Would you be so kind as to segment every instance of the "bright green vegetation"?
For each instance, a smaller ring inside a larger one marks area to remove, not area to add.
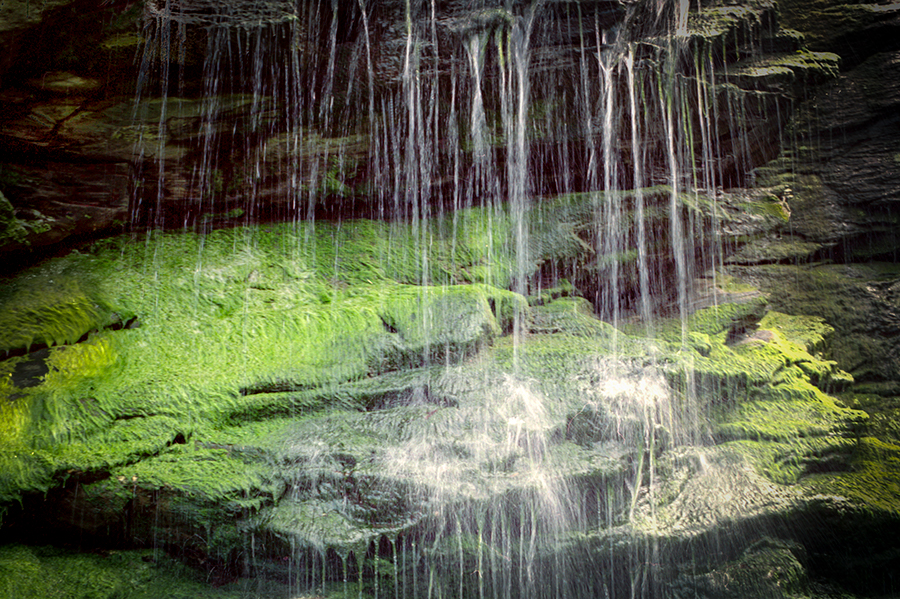
[[[812,493],[824,493],[849,499],[855,505],[863,505],[874,512],[884,512],[890,514],[896,514],[900,506],[900,444],[888,443],[872,437],[863,437],[859,441],[850,457],[848,471],[836,473],[829,476],[817,476],[804,481],[804,485]]]
[[[164,597],[171,599],[246,599],[265,596],[275,599],[295,597],[290,587],[276,582],[259,579],[233,582],[208,578],[166,556],[163,552],[150,550],[130,551],[112,551],[100,553],[77,553],[58,548],[5,545],[0,548],[0,597],[52,597],[60,599],[157,599]]]
[[[286,573],[278,560],[300,547],[366,561],[366,585],[377,579],[378,556],[363,558],[380,537],[430,529],[450,557],[464,541],[442,536],[430,502],[474,512],[497,496],[540,514],[532,468],[535,454],[574,488],[620,488],[610,516],[616,525],[680,531],[686,481],[703,473],[669,452],[690,445],[716,445],[708,460],[726,473],[748,463],[757,477],[799,496],[857,486],[859,493],[843,493],[859,502],[895,459],[892,442],[865,438],[866,412],[844,406],[828,394],[844,390],[853,380],[823,355],[831,329],[822,318],[776,313],[743,282],[724,281],[745,300],[696,311],[686,322],[658,320],[649,338],[643,324],[617,329],[595,318],[592,306],[566,280],[528,299],[508,291],[515,268],[506,216],[474,209],[416,227],[366,221],[270,226],[113,239],[42,265],[9,280],[0,293],[3,348],[16,354],[0,363],[0,503],[7,511],[51,491],[90,516],[79,525],[94,533],[116,529],[127,512],[130,535],[201,557],[206,571]],[[532,213],[532,273],[542,261],[570,259],[588,266],[593,257],[577,224],[604,198],[571,196]],[[136,567],[134,589],[123,592],[117,569],[145,554],[66,556],[96,570],[89,596],[141,596],[148,565]],[[64,575],[52,550],[6,546],[4,557],[46,581]],[[469,554],[477,556],[477,530],[461,530]],[[892,510],[888,488],[874,500]],[[648,496],[655,477],[668,482]]]
[[[765,265],[729,268],[733,274],[753,282],[768,295],[773,310],[787,311],[819,317],[842,333],[829,338],[828,350],[831,357],[853,376],[860,391],[862,385],[876,389],[880,394],[895,395],[896,384],[889,383],[900,378],[900,365],[891,356],[896,343],[895,327],[885,315],[890,313],[896,300],[892,290],[898,278],[898,270],[896,264],[871,262],[866,264],[839,265],[833,264],[812,264],[796,267],[784,265]]]
[[[4,285],[0,302],[0,348],[25,351],[37,344],[51,345],[44,375],[26,384],[18,374],[31,359],[26,354],[0,363],[1,438],[6,469],[0,493],[5,504],[23,489],[41,489],[53,484],[47,475],[66,470],[106,470],[160,452],[178,437],[189,439],[197,429],[220,426],[249,412],[299,414],[322,405],[322,394],[304,399],[303,392],[411,366],[461,359],[510,327],[514,314],[524,308],[524,300],[489,283],[504,276],[492,258],[491,223],[476,219],[460,222],[450,242],[432,244],[432,232],[361,222],[294,228],[284,225],[261,229],[216,231],[208,235],[163,234],[144,239],[114,240],[41,266]],[[416,253],[416,248],[426,243],[432,252]]]
[[[855,409],[864,411],[868,416],[864,434],[842,458],[846,467],[841,471],[830,475],[809,477],[803,484],[813,493],[822,493],[851,500],[854,505],[863,505],[874,513],[895,514],[900,510],[900,428],[897,423],[900,412],[900,398],[848,392],[840,396],[843,402]]]
[[[6,288],[2,293],[7,308],[0,317],[0,349],[4,350],[27,349],[36,344],[61,345],[74,343],[89,331],[110,325],[122,318],[111,310],[101,293],[89,279],[51,268],[24,281],[16,282]]]
[[[795,482],[807,468],[826,456],[847,451],[852,439],[865,425],[867,417],[864,412],[847,409],[821,389],[840,389],[852,382],[852,378],[838,368],[836,363],[813,353],[833,331],[820,318],[792,316],[768,311],[756,326],[727,345],[715,347],[709,356],[720,364],[727,363],[747,377],[743,397],[733,396],[737,403],[713,406],[711,413],[717,422],[714,434],[724,440],[733,440],[741,451],[745,451],[763,474],[775,482],[786,483]],[[758,442],[750,446],[745,440]]]
[[[777,81],[784,78],[791,83],[797,83],[836,77],[838,73],[840,57],[834,53],[824,52],[811,52],[807,50],[799,50],[792,53],[768,56],[764,59],[754,60],[736,64],[730,70],[730,74],[750,82],[757,80],[770,80]]]

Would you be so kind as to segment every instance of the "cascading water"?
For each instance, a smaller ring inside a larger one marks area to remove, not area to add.
[[[714,198],[727,178],[742,174],[723,156],[712,48],[691,46],[686,4],[626,7],[606,2],[476,2],[464,9],[434,0],[393,2],[149,0],[146,6],[147,34],[142,85],[158,77],[162,101],[139,99],[139,110],[159,110],[155,172],[148,168],[135,200],[136,224],[208,231],[228,213],[244,224],[294,220],[301,240],[314,238],[317,224],[363,217],[390,220],[392,240],[411,230],[421,306],[433,301],[428,286],[447,280],[430,260],[436,232],[430,223],[450,215],[450,240],[471,226],[485,226],[486,282],[531,297],[569,277],[590,298],[597,316],[616,327],[636,319],[649,336],[657,314],[677,317],[681,346],[688,345],[693,279],[722,260],[714,241],[710,254],[694,255],[687,239],[714,235],[715,225],[689,211],[700,192]],[[659,572],[669,566],[657,543],[625,531],[640,518],[643,530],[654,529],[657,455],[665,448],[691,446],[705,437],[690,373],[680,373],[683,389],[671,389],[648,344],[642,356],[621,357],[616,328],[611,329],[611,359],[573,357],[573,362],[595,361],[587,370],[558,370],[563,382],[534,379],[523,342],[533,325],[517,307],[512,316],[512,359],[496,373],[463,382],[450,357],[427,344],[415,365],[428,370],[428,382],[405,400],[353,421],[360,435],[390,436],[394,445],[373,448],[366,464],[339,452],[345,419],[298,427],[284,444],[297,467],[274,525],[291,548],[289,576],[301,590],[390,597],[632,597],[660,595]],[[588,207],[591,225],[576,239],[594,255],[588,265],[546,261],[538,235],[542,199],[561,196]],[[444,326],[440,312],[423,308],[412,316],[423,329]],[[258,572],[256,547],[277,542],[251,536],[247,573]],[[201,72],[194,74],[188,58],[193,51],[203,53]],[[183,141],[177,156],[165,148],[174,135]],[[192,178],[178,181],[169,174],[175,167]],[[337,280],[340,247],[332,255]],[[177,130],[199,121],[200,130]],[[154,144],[140,141],[144,155]]]

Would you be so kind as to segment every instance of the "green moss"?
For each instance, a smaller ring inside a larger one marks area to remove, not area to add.
[[[327,548],[337,549],[342,553],[352,550],[357,553],[364,554],[370,542],[377,541],[384,534],[396,534],[404,526],[363,526],[349,519],[336,509],[332,501],[307,500],[309,501],[284,501],[262,515],[267,529],[286,539],[298,537],[321,551]]]
[[[840,399],[847,405],[852,408],[865,411],[869,416],[868,424],[866,428],[867,435],[878,439],[887,443],[900,445],[900,397],[861,393],[854,386],[851,391],[839,395]]]
[[[198,441],[191,445],[177,445],[158,456],[112,470],[110,479],[87,487],[84,501],[104,502],[130,493],[148,498],[139,502],[149,507],[136,517],[135,529],[157,538],[162,543],[177,542],[186,530],[201,535],[193,544],[201,552],[225,561],[229,561],[242,546],[246,518],[270,505],[285,492],[285,484],[274,471],[275,464],[264,451],[257,448],[225,445]],[[166,515],[159,519],[160,510]]]
[[[750,212],[760,216],[773,218],[786,223],[790,218],[791,214],[790,209],[784,200],[774,196],[770,195],[766,196],[766,201],[760,201],[754,202],[748,207]]]
[[[544,305],[532,307],[530,311],[531,319],[529,323],[529,329],[534,333],[562,333],[588,337],[597,337],[602,338],[612,336],[616,331],[610,324],[597,320],[593,313],[593,307],[585,298],[573,297],[563,297]]]
[[[766,298],[759,296],[746,298],[746,301],[728,302],[696,311],[688,317],[686,325],[688,331],[714,336],[730,332],[741,332],[753,327],[762,318],[766,311],[767,302]],[[665,319],[656,324],[657,335],[664,340],[677,343],[681,341],[681,322],[675,319]]]
[[[840,58],[837,54],[826,52],[813,52],[806,50],[799,50],[789,54],[772,55],[745,63],[740,63],[730,68],[730,73],[736,76],[748,79],[777,77],[780,73],[787,75],[789,80],[806,82],[836,77],[838,73]]]
[[[296,596],[296,589],[278,582],[259,579],[233,581],[208,578],[169,558],[161,552],[152,550],[82,553],[47,547],[31,547],[19,545],[0,546],[0,596],[23,599],[50,597],[61,599],[156,599],[163,597],[174,599],[244,599],[261,596],[286,599]]]
[[[860,439],[851,457],[852,468],[848,471],[837,474],[814,476],[804,481],[804,489],[811,495],[824,494],[842,497],[851,501],[856,505],[863,506],[870,510],[891,514],[895,517],[900,515],[900,446],[869,437],[865,437]]]
[[[812,472],[848,470],[848,455],[855,445],[855,439],[866,426],[868,415],[860,410],[847,408],[812,383],[832,387],[846,375],[834,363],[811,355],[806,348],[818,346],[831,330],[821,319],[791,316],[770,312],[761,321],[757,330],[730,348],[713,346],[711,372],[729,373],[737,380],[742,380],[731,368],[744,372],[744,380],[737,385],[746,389],[743,397],[732,394],[733,402],[713,405],[709,413],[715,423],[713,433],[745,455],[761,474],[775,483],[794,484]],[[722,367],[722,359],[730,366],[727,370]]]
[[[840,390],[853,382],[853,377],[848,373],[838,368],[837,362],[825,359],[818,353],[812,356],[812,352],[825,349],[825,342],[835,330],[821,318],[810,316],[793,316],[771,311],[759,323],[759,331],[770,331],[777,334],[769,336],[768,342],[775,345],[792,363],[797,365],[814,385],[833,391]]]
[[[11,502],[19,501],[24,493],[43,493],[50,489],[56,482],[52,478],[56,471],[55,463],[42,452],[25,446],[0,448],[0,519]]]
[[[842,429],[846,420],[853,416],[815,388],[801,381],[795,381],[761,389],[756,393],[763,397],[743,401],[733,408],[720,412],[721,423],[716,427],[719,436],[728,439],[758,439],[791,441],[798,436],[805,437],[827,436]],[[864,419],[864,415],[856,414],[857,418]]]
[[[0,427],[0,438],[14,445],[23,438],[31,448],[43,449],[62,441],[70,441],[82,434],[88,434],[108,425],[123,412],[117,413],[90,396],[94,387],[114,370],[117,353],[107,338],[95,337],[80,344],[52,348],[44,361],[47,371],[33,386],[22,389],[16,387],[10,371],[18,362],[27,358],[14,358],[0,364],[0,370],[8,384],[0,385],[0,393],[9,399],[7,426]]]
[[[538,295],[529,296],[528,301],[530,305],[536,305],[546,304],[556,299],[577,295],[577,291],[574,286],[567,279],[560,279],[554,287],[541,289]]]
[[[890,312],[888,287],[896,277],[892,269],[884,270],[874,263],[847,265],[814,264],[798,267],[775,265],[734,268],[734,272],[758,285],[768,296],[773,309],[780,311],[815,316],[823,319],[838,332],[828,340],[829,357],[835,360],[859,382],[895,380],[900,376],[900,370],[895,360],[891,360],[891,326],[883,315]]]
[[[236,498],[257,492],[261,489],[268,487],[269,469],[260,464],[247,464],[236,451],[229,447],[215,448],[181,446],[172,448],[161,456],[115,470],[113,476],[122,476],[128,481],[139,481],[142,488],[148,490],[177,489],[180,493],[189,497],[216,500],[229,497]]]
[[[33,413],[29,402],[21,397],[17,389],[12,382],[12,374],[19,360],[11,359],[0,363],[0,446],[13,447],[23,446],[28,438],[29,426],[31,425]]]
[[[777,328],[781,326],[796,339],[805,343],[818,344],[828,329],[820,319],[787,316],[770,312],[760,324],[757,332],[734,346],[731,354],[745,365],[754,367],[762,375],[750,400],[739,404],[734,412],[728,411],[728,424],[722,424],[721,433],[731,438],[749,436],[772,439],[788,439],[797,435],[814,436],[827,434],[846,421],[864,420],[865,414],[845,409],[811,383],[831,386],[847,377],[833,362],[814,357],[806,351],[806,346],[788,339]]]
[[[9,597],[52,596],[95,597],[99,599],[111,599],[120,595],[127,587],[123,576],[100,565],[99,560],[88,555],[80,555],[71,560],[60,559],[51,552],[47,555],[38,556],[34,550],[21,546],[6,546],[0,553],[0,578],[5,586],[3,596]],[[77,564],[76,568],[70,567]]]
[[[260,556],[297,542],[348,549],[427,516],[410,484],[483,502],[484,494],[530,492],[532,483],[517,475],[518,446],[509,445],[503,455],[484,457],[453,435],[477,429],[494,439],[510,439],[509,396],[533,395],[546,413],[546,460],[581,485],[628,474],[640,483],[648,437],[667,443],[694,435],[707,414],[713,438],[747,449],[749,458],[772,481],[795,482],[854,443],[858,413],[840,406],[813,384],[836,384],[836,365],[813,354],[829,332],[822,320],[767,313],[765,299],[723,304],[691,314],[683,340],[681,321],[659,321],[657,339],[637,337],[594,318],[590,304],[562,289],[529,307],[525,298],[495,285],[515,272],[503,218],[486,211],[470,211],[417,227],[362,221],[250,227],[198,235],[183,233],[111,240],[21,274],[0,314],[17,310],[16,296],[37,303],[35,293],[61,273],[69,277],[64,296],[94,300],[91,318],[72,317],[89,336],[53,332],[62,342],[46,350],[47,372],[33,385],[18,389],[12,374],[25,357],[6,360],[0,370],[0,435],[9,451],[0,455],[5,503],[73,478],[100,522],[118,523],[126,505],[134,506],[134,531],[174,546],[187,546],[216,563],[235,563],[251,534],[272,541]],[[404,452],[410,438],[433,441],[428,450],[462,464],[460,479],[436,480],[388,467],[387,452]],[[651,385],[671,404],[672,420],[654,427],[634,404]],[[132,327],[104,327],[115,315],[136,315]],[[63,329],[52,319],[33,317],[37,331]],[[515,338],[503,335],[517,319],[526,325]],[[563,230],[569,244],[579,231],[566,225]],[[611,380],[629,392],[605,391]],[[573,200],[572,216],[585,206]],[[50,295],[44,305],[63,304]]]
[[[617,358],[623,364],[634,362],[639,365],[650,364],[652,354],[660,350],[653,342],[620,334],[610,325],[597,320],[575,315],[554,327],[556,334],[534,333],[523,339],[516,341],[510,337],[505,337],[497,341],[491,351],[492,367],[504,372],[515,372],[517,377],[547,386],[548,394],[555,396],[572,380],[584,385],[591,377],[585,378],[585,372],[606,373],[597,366],[610,358],[615,350]],[[577,392],[568,399],[578,403]]]
[[[116,421],[108,427],[86,436],[81,440],[56,446],[44,453],[53,459],[58,470],[72,473],[91,472],[95,471],[102,472],[121,465],[132,463],[157,454],[174,443],[176,439],[191,435],[176,419],[166,416],[149,416]]]
[[[755,287],[732,276],[724,273],[717,273],[717,283],[720,288],[727,293],[739,294],[748,293],[759,291]]]
[[[764,2],[755,7],[753,2],[742,6],[711,6],[698,11],[691,11],[688,16],[688,31],[692,37],[708,40],[714,40],[719,39],[738,29],[744,27],[748,23],[758,23],[767,7]]]
[[[396,352],[388,351],[385,357],[387,364],[378,370],[394,370],[402,366],[416,365],[424,359],[428,361],[445,357],[453,361],[472,352],[478,344],[488,342],[501,331],[482,289],[475,286],[454,286],[440,288],[416,287],[393,289],[378,295],[383,299],[379,312],[385,325],[396,337],[394,345]]]
[[[840,465],[846,469],[846,454],[852,450],[852,442],[848,440],[837,440],[815,437],[811,438],[797,438],[790,442],[770,441],[759,439],[751,441],[747,440],[729,441],[723,445],[741,455],[767,480],[782,485],[794,485],[811,471],[821,470],[821,466],[833,457],[844,462]]]
[[[796,483],[811,472],[847,467],[847,455],[855,443],[854,438],[865,428],[868,416],[860,410],[847,408],[823,391],[843,388],[853,378],[838,368],[836,363],[809,352],[821,350],[833,330],[821,318],[789,315],[765,310],[766,300],[758,297],[747,303],[728,303],[695,312],[687,321],[687,338],[682,342],[681,322],[664,320],[658,324],[660,338],[670,346],[661,346],[673,388],[690,388],[689,381],[705,405],[701,408],[708,417],[710,432],[720,442],[736,449],[767,479],[783,484]]]
[[[834,329],[821,318],[812,316],[782,314],[775,311],[768,311],[759,323],[759,328],[779,332],[785,340],[800,345],[803,351],[811,352],[822,348],[826,339],[834,333]]]
[[[220,486],[202,487],[218,478],[201,478],[218,463],[207,455],[198,470],[179,474],[178,465],[189,459],[175,439],[188,439],[199,430],[259,418],[273,418],[332,409],[363,409],[369,399],[344,392],[331,394],[338,386],[419,364],[457,362],[489,343],[527,310],[525,298],[485,283],[452,286],[452,281],[508,280],[508,270],[501,235],[486,245],[484,235],[494,238],[495,223],[475,211],[431,224],[441,236],[419,253],[422,237],[405,226],[364,221],[297,226],[284,225],[196,234],[154,234],[144,239],[119,238],[97,244],[89,254],[73,254],[24,273],[4,288],[0,321],[8,322],[6,348],[42,342],[53,344],[44,360],[48,371],[28,388],[18,388],[13,376],[21,357],[0,364],[1,412],[0,439],[18,455],[35,455],[35,460],[9,460],[3,497],[14,500],[19,490],[47,489],[61,473],[95,473],[131,467],[140,469],[139,480],[153,488],[195,489],[200,495],[223,496],[238,488],[249,493],[264,483],[251,468],[250,479],[224,482],[232,463],[224,462]],[[131,327],[119,328],[107,325],[130,320],[136,317]],[[485,274],[482,279],[471,273],[483,265]]]
[[[74,342],[91,330],[106,326],[122,318],[109,307],[108,302],[96,284],[88,278],[76,273],[78,258],[74,257],[68,264],[57,263],[58,268],[51,267],[5,284],[0,292],[0,352],[15,349],[26,349],[35,344],[58,345]]]

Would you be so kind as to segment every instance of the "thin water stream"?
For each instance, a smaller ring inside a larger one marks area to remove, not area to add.
[[[403,505],[407,520],[391,519],[375,505],[367,515],[346,488],[342,501],[326,506],[340,516],[325,524],[310,523],[309,493],[339,485],[332,443],[342,427],[339,418],[311,430],[298,429],[285,451],[307,465],[281,503],[296,511],[280,529],[292,546],[290,562],[300,589],[324,593],[338,587],[346,597],[655,597],[664,560],[656,540],[624,542],[640,502],[650,506],[644,530],[654,529],[658,455],[663,447],[689,447],[704,438],[690,374],[685,370],[683,390],[672,391],[650,353],[641,365],[619,358],[618,326],[637,321],[649,337],[660,315],[679,320],[681,345],[686,348],[693,278],[722,262],[715,226],[691,210],[700,192],[714,199],[726,176],[720,128],[737,110],[721,115],[712,47],[699,52],[688,36],[688,3],[656,7],[656,24],[627,29],[647,7],[555,2],[475,2],[463,9],[431,2],[240,2],[224,5],[196,0],[155,0],[148,3],[147,40],[137,105],[158,102],[159,124],[155,136],[156,171],[146,171],[143,188],[156,190],[154,207],[143,194],[136,203],[142,224],[209,231],[218,215],[237,214],[230,225],[249,226],[272,220],[295,221],[311,240],[318,224],[372,218],[392,222],[390,248],[410,230],[421,306],[434,301],[441,265],[432,263],[436,232],[431,223],[450,216],[452,239],[479,219],[487,221],[482,281],[527,297],[573,276],[598,317],[612,325],[610,360],[598,365],[573,399],[566,384],[530,379],[523,354],[531,323],[516,309],[510,331],[512,359],[502,379],[488,377],[451,396],[455,410],[438,410],[432,397],[456,375],[447,351],[443,365],[427,343],[418,367],[447,369],[441,383],[422,388],[403,406],[391,406],[358,427],[400,431],[395,443],[375,450],[365,468],[348,456],[343,477],[387,506]],[[587,205],[590,216],[575,239],[593,254],[588,264],[546,259],[537,233],[540,204],[562,196]],[[200,87],[182,86],[191,69],[181,58],[204,44]],[[421,309],[418,326],[432,330],[444,314]],[[367,521],[366,533],[341,528],[347,521]],[[144,100],[153,79],[163,92],[158,100]],[[192,172],[191,180],[174,182],[169,172]],[[712,238],[697,255],[695,236]],[[140,152],[155,146],[142,139]],[[333,254],[337,276],[340,247]]]

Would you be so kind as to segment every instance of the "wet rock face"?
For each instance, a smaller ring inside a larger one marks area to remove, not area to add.
[[[896,143],[900,130],[900,87],[900,53],[896,50],[872,55],[857,66],[818,88],[796,111],[788,128],[798,139],[784,148],[778,158],[755,171],[757,190],[783,209],[782,219],[772,219],[732,256],[733,272],[769,293],[774,306],[781,310],[822,316],[840,331],[832,343],[831,352],[858,381],[889,395],[896,393],[898,376],[895,346],[898,338],[893,296],[898,274],[896,265],[900,250],[898,203],[900,196],[900,167]]]
[[[800,104],[787,129],[798,139],[783,150],[780,157],[756,171],[758,186],[768,187],[781,196],[789,210],[791,231],[809,241],[828,245],[832,250],[831,256],[840,261],[894,260],[899,246],[896,234],[896,203],[900,193],[900,168],[894,143],[900,124],[897,119],[900,91],[897,84],[899,54],[897,50],[873,55],[860,65],[818,88],[810,99]]]
[[[782,26],[804,32],[810,47],[816,50],[828,49],[841,55],[847,68],[852,68],[873,54],[896,48],[897,34],[900,29],[900,16],[895,5],[878,3],[845,3],[839,0],[788,0],[779,3]]]
[[[51,0],[43,2],[30,2],[26,0],[12,0],[4,2],[0,9],[0,39],[7,50],[0,62],[0,82],[4,79],[7,72],[14,67],[21,55],[21,51],[28,32],[38,26],[46,16],[50,12],[55,8],[72,4],[74,0]]]
[[[78,539],[104,547],[163,547],[210,577],[256,577],[324,587],[348,577],[410,589],[425,575],[444,588],[514,589],[530,596],[549,597],[548,588],[584,597],[584,587],[664,592],[683,562],[727,522],[753,532],[719,538],[723,553],[709,556],[709,576],[687,577],[698,588],[721,586],[722,556],[738,556],[749,539],[778,530],[793,509],[812,508],[806,482],[827,471],[814,493],[826,493],[837,476],[853,476],[854,435],[866,414],[839,405],[821,390],[846,378],[835,364],[813,355],[830,329],[820,320],[768,312],[759,297],[697,310],[687,324],[691,334],[685,346],[678,320],[659,320],[656,339],[633,335],[594,318],[587,300],[547,293],[538,305],[488,283],[421,285],[421,280],[473,272],[485,214],[469,211],[468,236],[447,238],[447,222],[430,223],[428,255],[401,262],[420,234],[408,225],[367,221],[257,227],[112,240],[31,269],[0,291],[0,323],[18,317],[23,334],[0,338],[1,348],[11,351],[50,339],[50,347],[0,361],[0,492],[4,533],[12,538]],[[648,543],[665,547],[652,553],[661,574],[646,584],[623,575],[634,558],[650,558]],[[793,581],[805,576],[782,546],[773,556]],[[486,577],[460,575],[460,566],[480,557]],[[586,569],[599,554],[606,567]],[[877,510],[893,526],[889,506]],[[519,326],[519,340],[503,334]],[[490,562],[487,552],[510,556]]]
[[[1,34],[12,51],[4,54],[0,71],[0,99],[5,109],[0,121],[0,191],[12,202],[14,222],[21,234],[3,239],[2,247],[9,257],[3,268],[9,269],[22,260],[31,261],[77,242],[120,231],[129,218],[128,209],[133,173],[132,161],[133,139],[129,139],[135,75],[134,55],[140,39],[135,17],[141,11],[131,3],[63,2],[4,2],[0,27],[8,27]]]
[[[823,183],[842,198],[849,212],[863,211],[871,214],[872,221],[864,224],[871,226],[881,219],[891,219],[900,201],[900,165],[896,144],[900,128],[898,112],[900,93],[900,49],[890,52],[876,54],[848,73],[819,90],[813,100],[820,116],[814,119],[810,113],[810,128],[819,138],[816,148],[823,166],[822,171]],[[851,246],[864,244],[848,240]],[[872,233],[884,233],[885,227]]]
[[[425,577],[492,596],[636,595],[635,571],[653,581],[638,589],[659,597],[815,595],[823,578],[851,585],[861,559],[832,573],[853,552],[881,563],[870,592],[895,570],[899,437],[895,397],[900,394],[897,254],[900,72],[892,5],[836,6],[840,33],[800,19],[799,3],[706,4],[686,19],[687,36],[670,38],[674,4],[544,1],[532,16],[526,3],[482,2],[265,2],[59,1],[0,5],[0,33],[13,51],[0,65],[0,250],[11,272],[67,246],[130,229],[153,233],[107,239],[9,279],[0,296],[0,513],[7,536],[65,535],[107,546],[161,546],[220,582],[248,575],[317,586],[359,579],[358,595],[420,590]],[[644,276],[653,312],[684,317],[634,325]],[[645,111],[632,128],[629,90]],[[517,63],[529,30],[529,64]],[[37,553],[16,549],[33,566]],[[753,540],[777,534],[794,541]]]
[[[24,257],[32,249],[105,234],[124,225],[205,228],[292,218],[385,215],[411,217],[414,203],[430,204],[434,210],[487,201],[503,201],[511,194],[506,165],[511,161],[513,99],[527,87],[529,108],[525,116],[530,194],[549,195],[607,185],[634,187],[624,67],[615,56],[618,41],[634,41],[638,74],[680,69],[697,78],[699,64],[671,64],[654,39],[666,32],[671,14],[657,6],[604,2],[544,2],[531,8],[457,2],[413,3],[408,22],[405,2],[331,4],[323,1],[294,4],[278,3],[215,3],[187,0],[173,4],[117,2],[96,6],[83,1],[51,9],[24,34],[33,47],[7,74],[0,93],[13,109],[0,117],[0,146],[5,150],[0,185],[28,233],[26,242],[4,246]],[[726,185],[741,181],[746,170],[777,155],[779,127],[790,111],[785,100],[833,71],[833,63],[811,54],[791,58],[801,39],[776,30],[773,5],[760,3],[738,10],[720,6],[704,7],[704,16],[689,20],[691,48],[710,54],[713,66],[733,65],[717,74],[739,83],[711,93],[707,112],[719,115],[713,123],[694,122],[689,136],[708,126],[722,147],[716,168]],[[667,182],[665,114],[653,102],[644,102],[647,114],[639,125],[646,185]],[[604,103],[600,91],[604,68],[614,75],[616,145],[602,151],[622,167],[601,182],[601,113],[584,118]],[[530,60],[526,83],[517,82],[512,45],[527,38]],[[167,61],[158,50],[165,40],[175,40]],[[468,130],[476,121],[485,128],[480,139]],[[255,9],[264,13],[253,27],[246,23]],[[684,104],[697,104],[685,81]],[[698,138],[693,153],[712,142]],[[418,111],[405,108],[410,99],[420,103]],[[642,85],[658,88],[651,76]],[[135,90],[144,102],[134,106]]]
[[[615,147],[601,148],[602,114],[582,118],[602,105],[603,60],[610,60],[616,40],[657,39],[673,15],[658,7],[601,2],[543,2],[533,14],[521,6],[511,13],[498,3],[441,2],[433,15],[427,4],[412,3],[408,28],[405,2],[338,3],[336,13],[328,2],[219,4],[186,0],[168,7],[158,2],[42,4],[43,12],[8,18],[9,28],[30,47],[5,74],[0,93],[10,108],[0,119],[0,190],[13,205],[13,221],[3,246],[15,261],[38,258],[64,245],[121,231],[124,226],[202,229],[273,220],[381,215],[411,217],[423,202],[438,210],[487,201],[505,201],[509,193],[510,134],[501,106],[516,94],[515,72],[501,57],[511,58],[512,31],[529,32],[528,192],[545,196],[610,184],[623,189],[634,185],[624,65],[615,66]],[[836,56],[802,51],[803,35],[779,30],[772,3],[754,3],[745,7],[710,5],[688,20],[691,47],[719,67],[714,79],[730,82],[704,100],[715,121],[695,120],[683,136],[699,136],[691,151],[700,156],[716,136],[718,185],[743,184],[746,171],[777,156],[782,125],[790,114],[790,100],[835,74]],[[858,235],[887,214],[873,198],[890,190],[889,157],[875,146],[889,151],[892,124],[852,124],[860,141],[874,139],[837,153],[828,173],[824,204],[797,207],[792,223],[811,243],[836,244],[848,234]],[[640,128],[645,184],[667,183],[665,114],[651,102]],[[660,72],[670,68],[655,42],[636,45],[637,71]],[[467,131],[476,120],[476,90],[480,88],[486,137],[478,141]],[[658,273],[673,269],[665,238],[653,255]],[[404,79],[406,48],[411,39],[420,80]],[[631,296],[639,273],[625,260],[621,286]],[[619,168],[604,182],[598,159],[610,151]],[[599,308],[606,290],[593,289],[588,277],[578,284]],[[159,44],[177,29],[170,61],[160,61]],[[582,243],[597,245],[602,235],[587,233],[590,223],[576,223]],[[842,209],[840,198],[853,190],[866,208]],[[869,191],[844,189],[857,175],[865,178]],[[682,103],[700,104],[687,89],[698,86],[687,78]],[[780,246],[763,253],[777,259],[796,249]],[[265,24],[246,25],[252,11],[263,10]],[[698,78],[697,63],[670,65]],[[402,108],[411,96],[423,102],[419,113]],[[841,82],[827,111],[839,111]],[[604,278],[618,276],[595,264]],[[653,228],[665,232],[669,225],[661,220]],[[643,86],[660,87],[651,77]],[[134,105],[135,89],[144,102]],[[838,139],[832,126],[825,137]]]

